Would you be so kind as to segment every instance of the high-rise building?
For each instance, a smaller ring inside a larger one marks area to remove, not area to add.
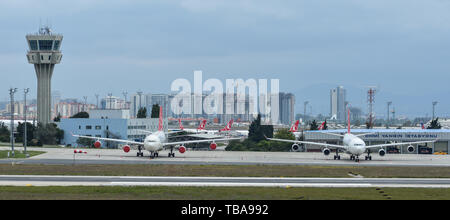
[[[147,106],[146,101],[146,95],[141,92],[137,92],[137,93],[132,95],[130,98],[130,114],[132,118],[136,117],[139,110],[139,109]],[[147,111],[148,113],[148,108]]]
[[[60,48],[63,37],[62,35],[54,34],[53,35],[49,27],[40,28],[39,33],[26,35],[26,37],[29,48],[27,55],[28,62],[35,65],[34,66],[38,82],[37,89],[37,119],[39,123],[46,124],[51,121],[51,79],[55,64],[60,63],[62,56]]]
[[[125,109],[127,106],[125,100],[118,98],[120,97],[113,96],[108,95],[108,96],[102,99],[100,105],[101,103],[101,109]]]
[[[292,124],[295,119],[295,97],[296,96],[291,93],[279,93],[279,107],[279,120],[281,124],[289,125]]]
[[[153,105],[158,105],[163,108],[163,115],[164,117],[168,117],[170,114],[170,110],[169,95],[167,94],[149,94],[147,95],[146,96],[147,109],[148,117],[152,116],[151,115],[151,112]]]
[[[331,119],[342,121],[346,119],[346,91],[342,85],[338,87],[330,90],[330,115]]]

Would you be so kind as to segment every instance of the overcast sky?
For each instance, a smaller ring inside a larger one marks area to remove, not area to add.
[[[420,116],[431,115],[431,102],[435,100],[439,102],[436,113],[440,116],[450,116],[450,2],[446,0],[380,0],[374,1],[352,0],[270,0],[144,0],[140,1],[88,0],[67,1],[55,0],[16,0],[12,1],[0,0],[0,58],[1,84],[0,101],[9,100],[8,90],[11,85],[20,89],[27,87],[31,88],[30,96],[36,97],[36,78],[33,66],[27,63],[26,56],[27,48],[25,34],[37,32],[40,24],[49,23],[54,31],[65,35],[62,44],[63,60],[55,67],[52,90],[59,90],[64,98],[89,96],[89,102],[95,102],[95,93],[105,96],[110,92],[119,97],[124,90],[130,94],[140,90],[146,93],[170,92],[170,83],[177,78],[193,79],[193,70],[202,70],[204,79],[217,78],[224,80],[228,78],[280,79],[280,90],[295,93],[297,102],[296,112],[303,112],[303,101],[308,100],[311,104],[310,113],[329,115],[329,94],[331,88],[341,85],[348,89],[348,101],[366,112],[365,93],[367,86],[378,85],[375,111],[380,118],[385,116],[387,101],[392,101],[397,115]],[[24,93],[20,92],[15,99],[21,99]]]

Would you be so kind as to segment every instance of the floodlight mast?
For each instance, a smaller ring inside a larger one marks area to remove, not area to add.
[[[13,157],[15,156],[14,147],[14,111],[15,113],[14,106],[14,93],[18,92],[17,91],[17,88],[11,88],[9,89],[10,95],[11,104],[10,109],[10,115],[11,119],[10,128],[10,138],[12,158]]]

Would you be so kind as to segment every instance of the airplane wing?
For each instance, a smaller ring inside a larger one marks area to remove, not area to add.
[[[306,144],[322,146],[333,148],[337,148],[344,149],[344,146],[340,145],[331,144],[315,142],[303,141],[293,140],[281,139],[271,138],[267,138],[268,140],[284,142],[300,144]]]
[[[76,135],[72,134],[72,136],[82,138],[86,138],[95,140],[99,140],[110,141],[123,143],[137,145],[143,145],[143,142],[139,142],[126,140],[120,139],[105,138],[97,137],[88,136]]]
[[[241,138],[224,138],[222,139],[213,139],[199,140],[183,141],[175,142],[171,142],[163,143],[163,146],[183,145],[186,144],[195,143],[199,143],[216,142],[220,142],[234,140],[241,140]]]
[[[387,144],[371,145],[365,147],[368,148],[373,148],[384,147],[391,146],[408,145],[416,144],[429,143],[433,143],[437,141],[438,140],[433,140],[431,141],[424,141],[410,142],[394,143]]]

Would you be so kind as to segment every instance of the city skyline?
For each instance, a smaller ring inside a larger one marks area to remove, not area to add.
[[[81,1],[69,4],[56,1],[26,1],[0,2],[1,9],[0,22],[3,27],[3,45],[0,51],[0,65],[4,66],[3,85],[19,88],[30,88],[29,98],[36,97],[36,85],[33,67],[26,63],[26,42],[24,35],[38,31],[39,25],[48,20],[55,33],[64,34],[65,38],[62,48],[65,57],[55,69],[52,87],[69,97],[81,98],[88,95],[88,102],[95,103],[94,94],[106,94],[110,92],[119,97],[122,91],[134,92],[139,89],[153,93],[167,93],[170,89],[170,82],[180,77],[189,78],[194,70],[203,69],[206,78],[269,78],[275,76],[280,79],[280,90],[293,93],[296,97],[296,113],[302,113],[302,102],[309,100],[315,114],[329,115],[329,89],[341,85],[347,89],[348,101],[365,111],[365,86],[376,85],[380,88],[376,96],[375,114],[385,115],[387,101],[392,101],[398,114],[413,117],[431,115],[431,103],[437,100],[436,115],[442,117],[449,116],[450,103],[445,99],[450,90],[446,85],[450,77],[447,73],[450,68],[448,62],[450,44],[446,40],[450,35],[449,3],[440,1],[400,1],[394,2],[386,1],[361,3],[346,1],[321,3],[300,1],[270,2],[208,1],[208,3],[193,0],[140,2],[116,1]],[[0,96],[0,100],[8,101],[8,94],[5,90]],[[327,12],[328,20],[320,17]],[[43,19],[42,14],[49,14]],[[16,98],[22,97],[18,92]]]

